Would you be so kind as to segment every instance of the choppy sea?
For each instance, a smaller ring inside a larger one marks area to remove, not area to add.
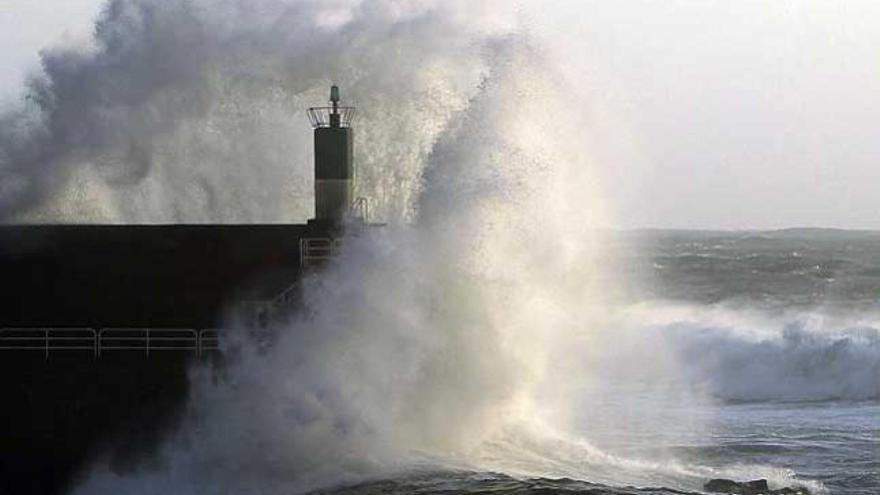
[[[378,319],[374,305],[362,312],[375,320],[308,326],[281,335],[273,350],[229,371],[228,384],[199,386],[195,418],[179,440],[168,443],[160,469],[131,474],[95,470],[78,493],[214,493],[276,495],[320,489],[323,494],[485,493],[490,494],[661,494],[704,493],[705,482],[719,477],[741,482],[766,478],[772,491],[794,486],[814,494],[873,495],[880,493],[880,233],[800,229],[769,232],[637,231],[618,234],[609,253],[615,266],[598,285],[615,291],[593,309],[524,298],[524,304],[538,304],[540,311],[509,311],[505,303],[493,308],[510,326],[535,313],[538,328],[549,320],[588,331],[544,340],[558,361],[533,368],[551,370],[539,381],[520,371],[525,360],[497,361],[499,336],[469,333],[473,320],[483,324],[487,298],[470,305],[460,294],[476,297],[463,286],[443,287],[436,300],[452,295],[447,311],[415,333],[419,312],[397,314],[410,306],[379,304],[396,318]],[[511,383],[526,393],[528,407],[496,409],[492,393],[506,398]],[[350,273],[329,273],[327,281],[343,285]],[[516,350],[527,353],[533,340],[525,340]],[[458,318],[467,309],[479,319]]]
[[[621,460],[616,466],[632,475],[580,468],[578,476],[542,477],[512,476],[498,472],[438,471],[430,470],[338,488],[325,493],[496,493],[672,494],[702,492],[702,483],[712,477],[771,480],[771,487],[803,486],[815,493],[867,495],[880,493],[880,233],[800,229],[769,232],[640,231],[621,234],[614,247],[622,270],[614,275],[627,282],[626,305],[615,342],[604,344],[598,366],[606,375],[585,380],[575,419],[585,437],[605,455]]]

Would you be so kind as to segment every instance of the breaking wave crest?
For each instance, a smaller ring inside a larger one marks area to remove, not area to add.
[[[651,349],[655,361],[674,363],[675,371],[663,376],[675,376],[679,381],[717,398],[734,401],[795,401],[880,400],[880,326],[876,317],[869,314],[842,317],[813,312],[774,314],[728,309],[721,307],[643,306],[631,309],[623,326],[632,338],[620,346],[620,352],[631,352],[630,360],[644,359],[646,350]],[[658,359],[656,353],[666,354]]]

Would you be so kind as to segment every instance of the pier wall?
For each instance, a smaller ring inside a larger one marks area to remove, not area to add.
[[[299,280],[299,240],[308,232],[305,225],[66,225],[62,226],[0,226],[0,328],[82,327],[89,328],[222,328],[227,310],[238,301],[270,299]],[[190,352],[115,352],[95,357],[94,353],[74,351],[44,353],[36,351],[0,352],[0,492],[20,495],[65,493],[94,461],[105,461],[120,473],[150,459],[161,438],[174,427],[186,401],[189,383],[187,373],[196,362],[208,367],[209,359]]]

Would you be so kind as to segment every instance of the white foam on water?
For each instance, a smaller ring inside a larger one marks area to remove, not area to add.
[[[728,308],[723,305],[709,306],[691,306],[672,303],[635,305],[626,311],[619,324],[620,333],[627,336],[627,343],[617,347],[627,355],[623,359],[658,363],[656,350],[661,349],[664,358],[675,365],[677,380],[712,397],[733,401],[820,401],[841,400],[852,401],[880,399],[880,327],[877,315],[862,311],[840,316],[817,309],[774,312]],[[634,368],[641,373],[656,373],[656,366]],[[649,354],[655,359],[645,361]]]

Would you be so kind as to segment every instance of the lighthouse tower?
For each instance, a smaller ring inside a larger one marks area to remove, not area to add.
[[[300,263],[303,270],[318,268],[334,256],[341,245],[342,226],[347,218],[358,219],[356,209],[361,208],[365,201],[353,201],[353,181],[354,177],[353,154],[353,132],[351,124],[356,108],[340,106],[340,92],[338,86],[331,86],[329,106],[308,108],[309,119],[314,131],[314,185],[315,217],[308,221],[308,234],[300,239]],[[365,221],[368,213],[364,213],[359,220]]]
[[[340,90],[334,84],[331,88],[329,107],[316,107],[308,109],[309,120],[314,130],[314,147],[315,167],[314,171],[315,195],[315,218],[309,223],[331,228],[339,226],[352,207],[353,170],[353,133],[351,123],[356,108],[340,106]]]

